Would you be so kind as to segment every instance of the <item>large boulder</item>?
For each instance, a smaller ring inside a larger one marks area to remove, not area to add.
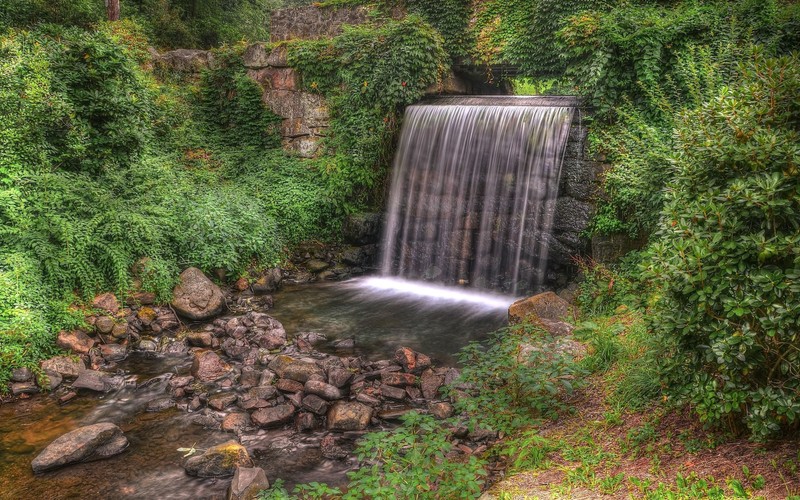
[[[253,463],[244,447],[234,441],[229,441],[208,449],[201,455],[190,457],[185,463],[184,468],[189,475],[200,477],[224,477],[233,475],[238,467],[252,467]]]
[[[260,491],[269,488],[270,485],[267,477],[263,469],[258,467],[239,467],[236,470],[233,478],[228,490],[226,500],[253,500],[257,498]]]
[[[126,449],[129,443],[119,427],[111,423],[100,423],[78,428],[63,435],[48,445],[32,462],[33,473],[38,473],[58,468],[70,464],[103,459],[120,453]]]
[[[539,323],[543,320],[548,320],[552,322],[562,321],[571,314],[572,309],[568,302],[563,299],[553,292],[545,292],[537,295],[516,301],[508,308],[509,323],[514,324],[524,322]]]
[[[358,431],[366,429],[370,422],[373,412],[372,408],[363,404],[356,402],[339,401],[332,406],[327,415],[327,425],[329,430],[348,431]]]
[[[219,287],[208,278],[198,268],[190,267],[183,271],[180,276],[180,283],[173,289],[174,299],[171,304],[178,313],[192,320],[203,320],[214,316],[222,312],[225,302],[223,294]]]

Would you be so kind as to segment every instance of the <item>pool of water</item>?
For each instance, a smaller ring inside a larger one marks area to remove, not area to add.
[[[388,358],[398,347],[406,346],[431,356],[441,364],[454,365],[458,351],[472,341],[482,340],[490,332],[504,325],[507,319],[507,309],[514,299],[507,296],[471,292],[465,289],[423,285],[411,281],[377,278],[365,278],[345,282],[293,285],[287,285],[274,295],[274,307],[269,313],[283,323],[289,335],[305,332],[317,332],[327,336],[329,350],[335,340],[351,338],[355,340],[355,352],[372,359]],[[326,342],[316,347],[325,350]]]

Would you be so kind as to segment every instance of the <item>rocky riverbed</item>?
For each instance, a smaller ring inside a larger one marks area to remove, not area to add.
[[[342,485],[345,472],[359,466],[351,453],[358,438],[367,432],[395,426],[400,416],[414,409],[446,419],[454,410],[443,387],[457,378],[457,370],[409,347],[389,348],[384,360],[358,355],[355,337],[328,338],[323,331],[288,331],[271,313],[272,295],[253,293],[253,288],[221,290],[197,270],[186,270],[171,305],[155,305],[152,297],[140,294],[122,303],[110,293],[96,297],[88,322],[92,328],[59,333],[58,345],[72,354],[43,361],[39,374],[17,369],[10,389],[18,401],[0,406],[0,442],[11,458],[0,466],[0,473],[9,480],[0,499],[33,492],[41,498],[63,498],[93,494],[97,497],[134,498],[223,498],[233,480],[232,498],[252,493],[251,483],[263,486],[262,476],[287,482],[324,481]],[[458,454],[481,448],[493,436],[481,433],[470,436],[462,429],[453,429]]]

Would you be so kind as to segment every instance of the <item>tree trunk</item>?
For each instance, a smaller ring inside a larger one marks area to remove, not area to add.
[[[119,20],[120,14],[120,0],[105,0],[107,10],[108,20],[111,21],[115,21]]]

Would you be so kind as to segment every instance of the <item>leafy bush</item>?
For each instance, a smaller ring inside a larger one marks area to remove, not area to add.
[[[738,80],[696,111],[684,113],[676,128],[676,176],[669,189],[657,243],[652,246],[652,276],[664,285],[663,296],[652,318],[653,329],[664,338],[673,355],[663,361],[674,389],[691,402],[702,419],[713,424],[727,423],[736,429],[742,422],[760,439],[800,423],[800,344],[795,333],[800,325],[800,225],[796,216],[800,211],[800,151],[796,148],[800,140],[800,73],[797,55],[771,59],[756,50],[750,62],[741,66]]]
[[[487,473],[484,469],[485,463],[474,455],[458,459],[448,458],[448,453],[453,450],[453,443],[448,439],[451,431],[431,416],[412,412],[402,417],[403,424],[392,431],[369,433],[358,443],[356,454],[364,466],[348,474],[349,481],[346,492],[318,483],[301,484],[294,488],[292,496],[278,480],[271,488],[260,493],[259,498],[263,500],[273,500],[293,498],[340,498],[344,500],[355,500],[365,498],[429,499],[448,498],[474,498],[478,496]]]
[[[460,380],[451,390],[451,395],[455,396],[457,409],[467,412],[472,420],[472,425],[507,432],[533,424],[542,419],[555,417],[558,411],[567,408],[559,397],[572,391],[581,384],[580,377],[584,372],[574,361],[571,355],[544,331],[531,325],[523,324],[500,330],[491,334],[485,343],[471,343],[458,354],[463,367]]]
[[[184,82],[159,82],[140,68],[142,39],[130,23],[114,23],[93,31],[49,27],[30,32],[12,31],[0,38],[0,281],[12,283],[0,297],[0,388],[14,366],[35,366],[38,360],[55,352],[52,342],[58,329],[73,327],[77,320],[66,311],[70,303],[108,289],[125,294],[135,286],[131,268],[140,258],[146,269],[136,284],[168,301],[180,268],[193,264],[208,272],[221,268],[234,278],[252,267],[275,265],[284,254],[286,245],[327,234],[335,222],[319,163],[287,157],[269,131],[274,117],[263,107],[254,84],[243,78],[243,71],[224,67],[208,75],[197,86]]]

